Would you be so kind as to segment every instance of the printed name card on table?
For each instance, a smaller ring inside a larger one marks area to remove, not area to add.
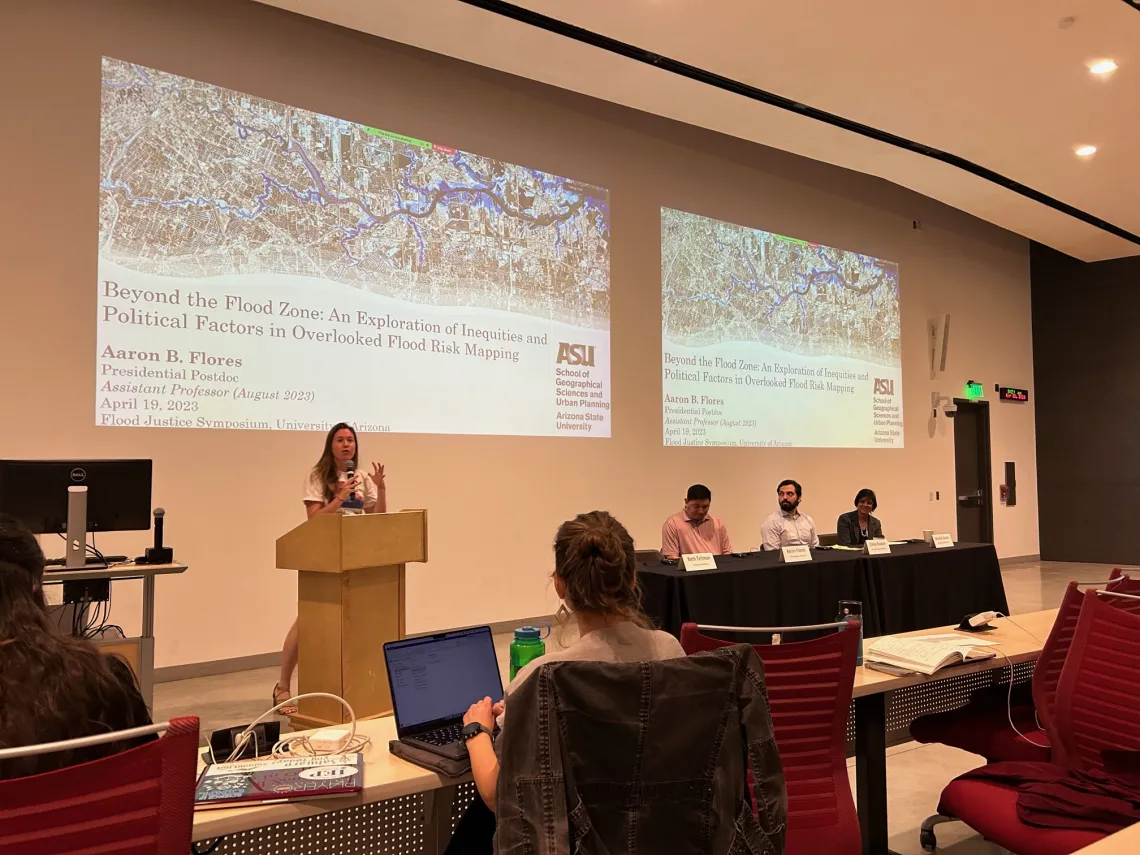
[[[795,563],[811,561],[812,557],[810,547],[806,545],[798,545],[794,546],[786,546],[781,548],[781,562],[786,563]]]
[[[885,538],[876,538],[865,541],[864,546],[864,553],[870,555],[882,555],[891,553],[890,544]]]
[[[682,560],[686,571],[696,571],[701,570],[716,569],[715,559],[712,553],[696,553],[682,555]]]
[[[947,548],[955,546],[952,536],[948,533],[935,533],[932,537],[932,545],[936,548]]]

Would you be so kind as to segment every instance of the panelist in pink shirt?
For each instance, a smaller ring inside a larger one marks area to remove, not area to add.
[[[711,502],[711,492],[707,486],[696,484],[688,489],[682,511],[671,516],[663,523],[661,553],[666,558],[679,558],[682,554],[711,553],[715,555],[730,554],[732,550],[727,530],[719,518],[709,513]]]

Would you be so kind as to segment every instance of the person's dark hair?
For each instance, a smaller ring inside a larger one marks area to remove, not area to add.
[[[711,501],[711,492],[708,487],[702,484],[696,484],[689,487],[686,496],[686,501],[702,501],[707,500]]]
[[[789,479],[785,479],[778,484],[777,489],[777,493],[786,486],[794,486],[797,497],[802,497],[802,489],[799,483],[794,480]]]
[[[606,511],[593,511],[564,522],[558,529],[554,543],[555,561],[555,574],[565,585],[567,602],[572,610],[620,616],[644,626],[647,622],[641,610],[636,578],[635,542],[622,524]]]
[[[19,521],[7,515],[0,515],[0,749],[63,740],[150,724],[149,716],[126,665],[100,653],[90,642],[54,631],[49,622],[42,587],[44,557],[33,535]],[[129,746],[117,743],[90,749],[0,761],[0,779],[12,778],[46,771],[112,754]]]
[[[857,506],[865,498],[869,498],[872,505],[872,510],[877,509],[877,499],[874,491],[868,488],[860,489],[854,498],[854,505]]]
[[[331,500],[336,494],[339,477],[332,449],[334,437],[340,431],[346,429],[351,431],[355,445],[355,451],[352,459],[354,464],[358,466],[359,447],[356,432],[352,425],[342,422],[333,426],[327,434],[322,455],[314,467],[314,470],[323,486],[326,503]]]

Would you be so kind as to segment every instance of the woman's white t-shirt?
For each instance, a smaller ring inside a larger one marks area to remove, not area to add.
[[[357,490],[365,508],[376,506],[378,499],[378,489],[368,473],[357,470],[354,474],[357,484]],[[323,505],[328,502],[325,493],[325,485],[318,472],[313,468],[305,485],[303,497],[303,502],[318,502]],[[347,481],[347,473],[341,472],[338,480],[342,482]]]

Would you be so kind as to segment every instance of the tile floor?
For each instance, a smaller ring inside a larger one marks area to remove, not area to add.
[[[920,855],[918,828],[923,819],[934,812],[940,791],[951,778],[982,763],[979,757],[949,747],[908,743],[888,750],[888,768],[891,848],[900,855]],[[212,677],[197,678],[159,684],[155,691],[155,718],[162,719],[181,714],[194,714],[201,718],[203,733],[251,721],[267,709],[278,669],[265,668]],[[1055,607],[1070,579],[1090,580],[1107,578],[1110,566],[1035,561],[1002,570],[1008,599],[1013,614]],[[1002,850],[984,841],[959,823],[941,825],[938,830],[939,852],[949,855],[997,855]],[[504,673],[510,636],[506,633],[496,636],[496,646]],[[553,644],[573,642],[573,632],[555,630]],[[850,760],[849,771],[854,789],[854,760]]]

